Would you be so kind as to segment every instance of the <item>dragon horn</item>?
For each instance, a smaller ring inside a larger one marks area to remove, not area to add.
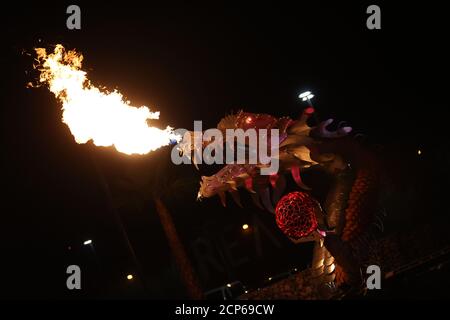
[[[238,190],[236,185],[236,181],[232,180],[226,182],[230,187],[232,190],[236,191]]]

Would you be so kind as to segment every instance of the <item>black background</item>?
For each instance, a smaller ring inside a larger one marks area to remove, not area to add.
[[[228,112],[242,108],[247,111],[296,117],[303,107],[296,96],[308,88],[316,94],[314,102],[321,117],[348,121],[356,132],[364,133],[372,144],[381,144],[390,165],[387,169],[397,183],[390,229],[408,228],[408,224],[432,220],[448,224],[447,189],[449,158],[447,138],[448,34],[444,6],[430,3],[379,4],[382,14],[382,30],[367,30],[366,25],[368,3],[301,1],[282,3],[252,3],[228,2],[202,6],[154,3],[149,1],[144,4],[128,2],[112,3],[80,3],[82,14],[82,30],[67,30],[65,10],[70,3],[14,4],[4,11],[6,53],[2,69],[6,87],[3,92],[2,115],[2,213],[1,296],[18,298],[77,297],[125,297],[184,298],[181,283],[170,272],[170,253],[151,201],[145,194],[161,187],[155,171],[183,186],[164,196],[172,211],[181,236],[188,243],[197,237],[210,222],[226,221],[238,227],[256,211],[249,202],[245,212],[234,206],[223,210],[216,198],[202,203],[194,202],[199,176],[191,166],[175,167],[169,161],[168,147],[142,157],[120,155],[112,149],[76,144],[67,127],[62,123],[60,105],[46,89],[25,89],[26,83],[35,79],[31,58],[22,52],[33,52],[33,47],[61,44],[81,51],[85,57],[84,67],[94,83],[118,89],[136,105],[147,105],[161,112],[160,127],[167,125],[192,129],[193,120],[202,120],[205,127],[213,127]],[[121,216],[144,269],[146,287],[144,292],[138,283],[128,284],[123,275],[136,272],[123,241],[110,215],[105,197],[100,187],[94,158],[115,193],[129,190]],[[276,258],[277,249],[269,246],[269,258],[258,260],[239,276],[253,278],[256,283],[269,272],[274,272],[307,259]],[[65,267],[70,264],[80,264],[88,274],[83,293],[68,292],[65,286]],[[86,238],[94,238],[102,270],[93,269],[93,256],[80,245]],[[209,280],[206,287],[215,287],[233,278],[218,275]],[[270,219],[265,219],[267,226],[278,232]],[[131,179],[134,188],[120,186]],[[417,149],[422,149],[423,156],[417,157]],[[207,167],[201,173],[211,173]]]

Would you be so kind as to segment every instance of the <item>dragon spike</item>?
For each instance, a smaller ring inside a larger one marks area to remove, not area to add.
[[[259,194],[261,198],[263,204],[266,209],[267,210],[272,213],[274,214],[275,212],[272,203],[270,199],[270,195],[269,188],[265,188],[265,189],[260,190]]]
[[[232,180],[226,182],[230,187],[232,190],[236,191],[238,190],[237,187],[236,181]]]
[[[264,209],[260,202],[258,194],[254,193],[251,193],[251,198],[253,202],[256,206],[262,210],[264,210]]]
[[[244,183],[246,189],[250,192],[254,194],[255,193],[256,193],[253,188],[253,180],[250,176],[250,178],[247,178]]]
[[[270,175],[269,179],[270,183],[272,186],[272,188],[275,188],[276,187],[276,183],[279,177],[278,174],[273,174],[271,175]]]
[[[225,206],[226,208],[226,197],[225,192],[221,191],[218,194],[220,198],[221,202],[224,208]]]
[[[229,191],[233,199],[239,207],[243,208],[240,198],[239,192],[237,191]]]
[[[192,162],[196,169],[199,171],[199,168],[197,164],[196,157],[195,155],[194,155],[191,160],[192,160]]]
[[[301,178],[300,171],[300,167],[298,166],[292,166],[291,169],[291,173],[293,178],[297,185],[303,189],[307,190],[311,190],[311,188],[304,184]]]
[[[286,180],[284,176],[282,175],[280,175],[276,183],[276,185],[273,191],[272,199],[274,204],[276,204],[282,195],[286,187]]]

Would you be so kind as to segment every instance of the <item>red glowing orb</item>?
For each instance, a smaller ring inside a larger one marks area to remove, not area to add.
[[[276,222],[279,228],[290,238],[297,239],[307,236],[317,229],[318,225],[315,212],[319,209],[318,204],[310,195],[304,192],[291,192],[281,198],[277,204],[275,211],[276,215]]]
[[[308,107],[304,112],[308,115],[310,115],[314,113],[315,111],[316,110],[312,107]]]

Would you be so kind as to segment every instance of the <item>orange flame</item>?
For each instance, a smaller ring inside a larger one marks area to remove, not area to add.
[[[173,132],[173,128],[169,127],[163,130],[155,127],[149,126],[147,122],[150,119],[159,119],[159,112],[151,112],[147,106],[136,107],[132,106],[129,101],[124,101],[123,95],[116,90],[112,92],[102,91],[93,85],[86,76],[86,72],[81,69],[83,56],[73,50],[66,51],[63,46],[58,44],[55,48],[53,53],[47,54],[46,48],[36,48],[38,66],[35,67],[40,71],[40,82],[47,85],[50,91],[61,101],[63,113],[62,120],[69,128],[77,143],[85,143],[92,139],[94,144],[98,146],[113,146],[120,152],[127,154],[145,154],[168,144],[173,140],[180,141],[181,137]]]

